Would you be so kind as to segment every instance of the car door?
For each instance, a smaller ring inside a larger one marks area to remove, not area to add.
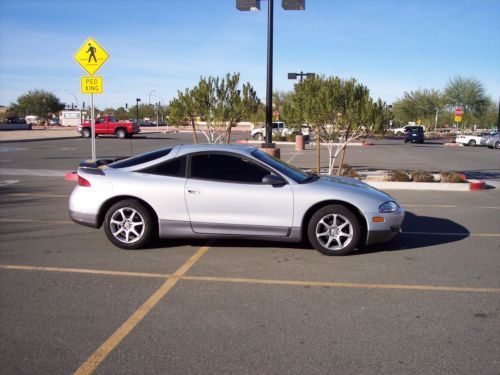
[[[100,117],[95,120],[95,133],[98,134],[107,134],[107,127],[106,118],[104,117]]]
[[[219,153],[201,153],[190,156],[189,167],[190,171],[185,190],[185,197],[193,232],[204,234],[246,235],[251,236],[288,236],[291,230],[293,218],[293,193],[290,185],[286,183],[280,186],[267,185],[262,183],[262,178],[272,172],[249,158],[233,154]]]

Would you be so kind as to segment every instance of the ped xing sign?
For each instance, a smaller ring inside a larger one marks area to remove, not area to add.
[[[89,75],[93,75],[104,63],[109,57],[109,54],[101,47],[97,41],[90,37],[89,37],[79,49],[74,56],[74,58],[82,67]]]
[[[455,115],[455,122],[461,122],[462,120],[462,116],[460,115]]]
[[[81,77],[81,92],[84,94],[100,94],[103,92],[103,88],[102,77],[94,76],[90,76],[88,77]]]

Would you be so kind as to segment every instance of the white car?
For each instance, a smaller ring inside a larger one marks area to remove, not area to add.
[[[472,147],[481,145],[481,138],[483,135],[487,135],[490,133],[482,133],[479,135],[457,135],[456,138],[455,142],[459,144],[463,144],[463,145]]]
[[[298,131],[293,128],[288,128],[284,122],[278,121],[280,122],[272,122],[272,130],[273,134],[287,135],[296,133]],[[264,140],[266,133],[266,127],[260,127],[252,130],[251,135],[254,139],[259,140]],[[307,126],[305,126],[301,129],[301,133],[307,138],[309,135],[309,130]]]

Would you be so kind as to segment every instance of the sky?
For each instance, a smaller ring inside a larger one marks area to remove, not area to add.
[[[54,93],[63,103],[90,104],[90,96],[80,93],[80,77],[88,75],[75,60],[74,55],[88,37],[93,37],[110,56],[95,75],[103,77],[104,94],[94,94],[94,103],[100,108],[134,105],[137,97],[144,102],[167,104],[181,90],[194,87],[202,76],[222,76],[228,73],[240,72],[242,82],[250,82],[264,103],[266,92],[267,14],[268,1],[261,1],[261,11],[239,12],[234,0],[0,0],[0,105],[7,106],[29,90],[41,89]],[[274,49],[273,90],[293,90],[294,81],[287,79],[288,72],[307,72],[344,78],[354,78],[368,87],[373,98],[380,98],[390,104],[410,91],[421,89],[444,89],[451,78],[458,76],[476,78],[482,82],[488,95],[496,102],[500,96],[500,0],[306,0],[306,11],[284,11],[279,0],[274,0]]]

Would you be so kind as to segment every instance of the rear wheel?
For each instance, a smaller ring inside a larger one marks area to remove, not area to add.
[[[91,137],[91,133],[90,129],[86,128],[83,128],[81,132],[82,137],[85,138],[89,138]]]
[[[358,220],[354,214],[346,207],[339,205],[328,205],[318,210],[312,217],[308,225],[308,237],[310,242],[316,250],[326,255],[346,255],[352,252],[355,248],[360,240],[361,230]]]
[[[138,249],[143,247],[152,240],[156,232],[156,228],[151,214],[142,204],[135,200],[128,199],[115,203],[107,212],[104,221],[104,228],[107,238],[116,246],[125,249]]]
[[[126,138],[127,134],[124,129],[120,129],[116,130],[116,136],[120,139],[122,139]]]
[[[498,149],[500,148],[500,141],[496,141],[495,144],[495,148]]]
[[[470,139],[467,145],[471,147],[474,147],[476,145],[476,141],[471,139],[471,141]]]

